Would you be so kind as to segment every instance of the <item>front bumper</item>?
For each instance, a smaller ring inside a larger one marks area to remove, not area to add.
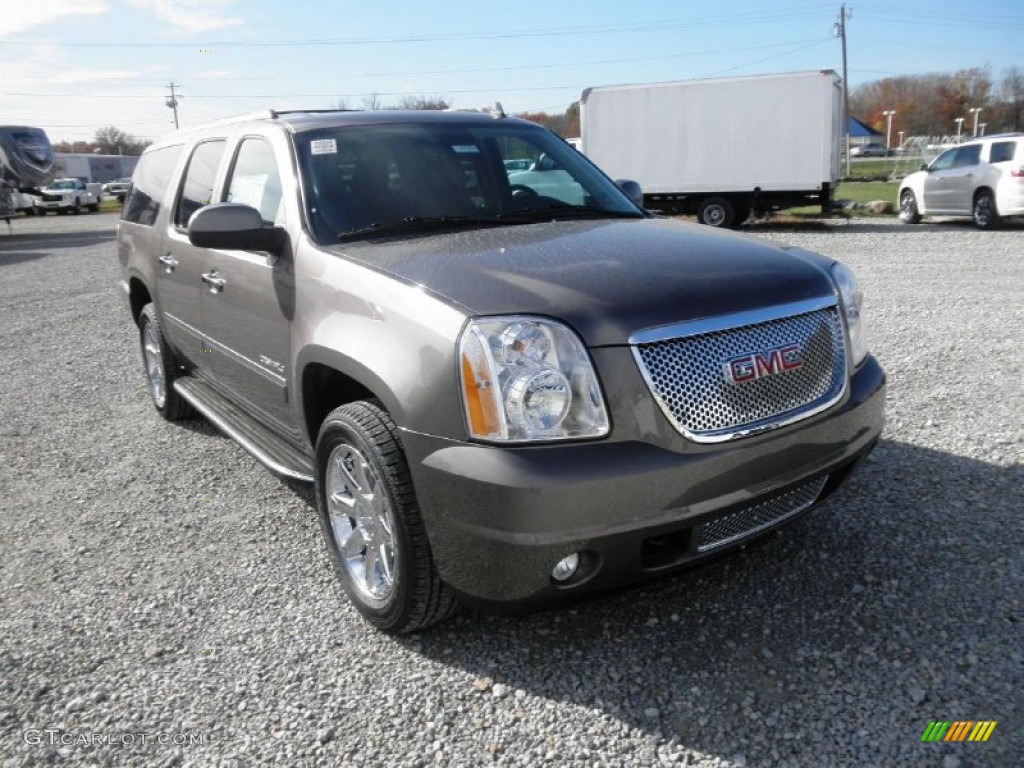
[[[742,519],[748,510],[817,481],[823,483],[811,506],[819,504],[838,488],[855,464],[871,451],[884,425],[885,375],[875,359],[870,356],[853,376],[845,401],[824,413],[765,435],[681,452],[634,440],[508,448],[458,442],[410,432],[403,433],[403,441],[440,577],[463,596],[482,603],[534,603],[638,581],[712,557],[729,547],[700,550],[698,538],[705,523],[732,515]],[[573,552],[583,552],[581,571],[565,583],[555,583],[550,574],[555,563]],[[769,523],[729,542],[735,547],[776,527]],[[784,518],[793,520],[803,508]]]
[[[69,210],[73,209],[75,205],[75,202],[72,198],[71,200],[51,201],[37,201],[35,205],[39,210]]]

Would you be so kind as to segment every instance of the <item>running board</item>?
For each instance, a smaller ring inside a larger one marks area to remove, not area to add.
[[[244,449],[275,473],[285,477],[305,482],[314,482],[314,468],[312,459],[261,425],[203,381],[193,377],[183,377],[175,380],[174,389],[198,412],[220,430],[233,439]]]

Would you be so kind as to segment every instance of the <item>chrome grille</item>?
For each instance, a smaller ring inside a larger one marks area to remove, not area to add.
[[[833,306],[741,326],[637,344],[634,348],[638,362],[652,391],[666,415],[679,432],[699,442],[718,442],[794,421],[824,409],[839,399],[846,385],[846,359],[843,327],[837,307]],[[740,383],[733,383],[728,376],[729,361],[744,356],[767,353],[790,344],[799,345],[800,367]]]
[[[699,526],[697,534],[697,551],[703,552],[724,546],[768,528],[807,509],[817,500],[827,480],[826,475],[768,500],[760,502]]]

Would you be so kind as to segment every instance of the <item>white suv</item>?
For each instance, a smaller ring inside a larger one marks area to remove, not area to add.
[[[923,216],[971,216],[977,228],[994,229],[1005,217],[1024,216],[1024,132],[991,136],[966,142],[941,154],[929,165],[906,177],[900,185],[898,200],[901,222],[917,224]]]

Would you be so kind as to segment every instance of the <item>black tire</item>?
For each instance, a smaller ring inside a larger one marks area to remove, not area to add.
[[[151,399],[158,413],[167,421],[179,421],[191,415],[192,409],[173,387],[178,371],[178,365],[173,353],[165,341],[154,304],[149,303],[142,310],[139,320],[140,347],[146,372]],[[154,382],[158,379],[162,381],[162,394],[158,389]]]
[[[728,200],[718,197],[713,197],[702,201],[698,209],[697,216],[699,223],[710,226],[727,228],[732,226],[735,219],[735,212],[733,206]]]
[[[899,203],[899,220],[905,224],[920,224],[921,218],[914,193],[911,190],[907,189],[901,193]]]
[[[99,203],[92,203],[87,206],[89,211],[92,212],[97,212],[101,209]]]
[[[388,415],[376,402],[361,401],[340,406],[327,416],[319,432],[316,449],[315,496],[323,534],[337,574],[352,603],[371,625],[382,631],[397,634],[425,629],[449,617],[458,608],[453,595],[437,573],[396,426]]]
[[[999,216],[994,197],[988,190],[980,190],[975,196],[972,207],[972,218],[976,227],[983,230],[989,230],[998,228],[1001,223],[1001,217]]]

